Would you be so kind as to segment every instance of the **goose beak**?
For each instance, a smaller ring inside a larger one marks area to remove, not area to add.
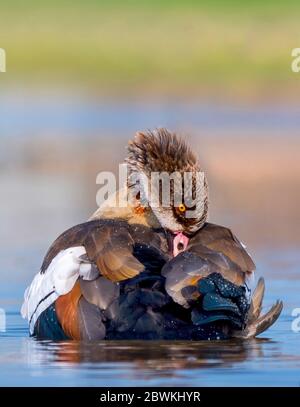
[[[186,250],[189,242],[189,238],[181,232],[170,233],[169,231],[168,235],[169,249],[173,256],[174,257],[175,257],[180,253]]]

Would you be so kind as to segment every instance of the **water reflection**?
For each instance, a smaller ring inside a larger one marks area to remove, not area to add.
[[[256,339],[245,342],[234,340],[230,341],[210,342],[140,341],[103,341],[95,343],[68,342],[33,341],[33,355],[38,355],[38,363],[49,363],[65,365],[71,364],[88,363],[92,366],[98,364],[103,365],[130,364],[132,369],[139,371],[143,371],[147,370],[148,374],[152,372],[155,376],[159,370],[161,376],[164,374],[169,376],[176,375],[176,370],[189,369],[214,368],[220,366],[224,368],[255,358],[264,357],[263,345],[272,341],[266,339]]]

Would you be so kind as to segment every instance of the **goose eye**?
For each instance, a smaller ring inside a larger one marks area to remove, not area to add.
[[[182,213],[186,211],[186,208],[184,204],[180,204],[178,208],[179,212]]]

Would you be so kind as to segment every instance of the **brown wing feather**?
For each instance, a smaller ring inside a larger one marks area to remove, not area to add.
[[[133,255],[133,247],[134,243],[129,229],[126,225],[115,222],[114,226],[108,225],[103,225],[94,228],[90,231],[89,235],[84,243],[89,259],[98,266],[98,268],[102,275],[113,281],[121,281],[135,276],[141,272],[144,267]]]
[[[226,269],[225,260],[226,258],[230,260],[231,264],[231,270],[240,273],[245,274],[250,273],[255,270],[255,264],[243,246],[230,229],[217,225],[209,223],[206,223],[204,227],[191,239],[190,246],[190,251],[199,255],[205,255],[205,250],[219,255],[218,258],[220,260],[222,256],[222,261]],[[245,275],[242,277],[245,278]]]
[[[229,229],[214,224],[206,223],[204,227],[191,239],[187,251],[180,254],[169,262],[163,268],[162,273],[166,278],[166,290],[174,301],[188,308],[188,303],[181,292],[184,287],[191,285],[197,285],[199,279],[215,272],[222,274],[224,278],[235,284],[240,285],[244,284],[247,274],[252,272],[255,268],[253,261],[241,244]]]
[[[45,272],[52,260],[60,251],[73,246],[84,246],[86,250],[88,259],[92,262],[96,264],[100,273],[107,278],[113,281],[121,281],[135,276],[141,272],[144,267],[133,255],[133,246],[134,242],[130,232],[130,228],[127,223],[120,220],[94,220],[78,225],[68,230],[58,237],[49,250],[45,257],[43,264],[41,268],[41,272]]]
[[[249,324],[256,320],[257,320],[261,313],[263,300],[265,291],[265,284],[264,280],[261,276],[256,287],[252,296],[250,310],[249,309],[248,322]]]

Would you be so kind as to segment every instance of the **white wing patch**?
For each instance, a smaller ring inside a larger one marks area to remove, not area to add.
[[[96,267],[86,261],[80,258],[86,255],[86,249],[82,246],[78,247],[72,247],[62,251],[52,260],[46,271],[42,274],[39,272],[34,278],[31,284],[26,290],[24,296],[24,302],[21,309],[21,314],[24,319],[28,319],[29,323],[30,333],[33,334],[35,324],[41,313],[45,310],[60,296],[66,294],[71,291],[79,277],[88,280],[92,280],[98,277],[99,273]]]

